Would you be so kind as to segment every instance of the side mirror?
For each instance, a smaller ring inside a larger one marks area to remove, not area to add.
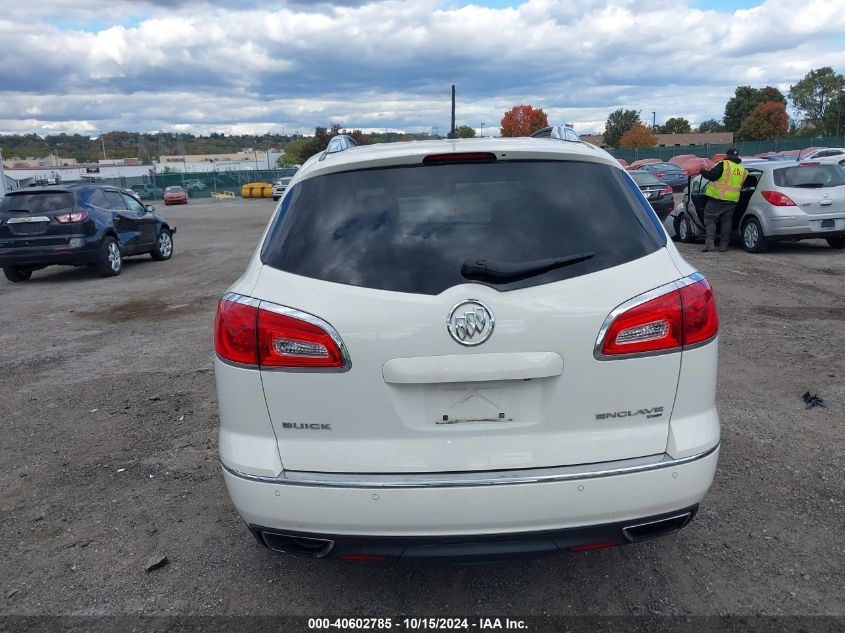
[[[148,204],[144,206],[146,207],[145,208],[146,212],[153,213],[157,212],[156,211],[156,209],[154,205]]]

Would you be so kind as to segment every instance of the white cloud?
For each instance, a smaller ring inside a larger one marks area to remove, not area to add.
[[[492,9],[472,4],[455,9],[437,0],[315,3],[293,2],[267,10],[267,3],[116,0],[105,5],[98,0],[54,0],[52,4],[6,0],[0,31],[0,131],[94,130],[275,131],[307,131],[335,120],[348,127],[422,130],[448,127],[450,82],[458,85],[458,122],[492,131],[507,108],[522,102],[545,108],[553,122],[573,122],[582,131],[600,131],[609,112],[619,107],[642,109],[646,119],[656,110],[658,121],[680,115],[696,121],[719,116],[737,84],[778,85],[783,91],[814,67],[828,65],[845,72],[845,0],[771,0],[732,15],[698,10],[676,1],[530,0],[516,8]]]

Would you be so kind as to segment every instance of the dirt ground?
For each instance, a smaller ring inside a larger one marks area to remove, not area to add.
[[[722,320],[718,399],[723,431],[720,465],[714,484],[693,524],[676,535],[627,547],[498,565],[459,567],[382,566],[302,560],[275,554],[257,545],[229,502],[216,456],[216,401],[212,363],[212,325],[217,298],[241,273],[272,210],[272,201],[201,202],[162,211],[177,227],[174,259],[159,264],[146,257],[127,260],[122,276],[104,280],[86,269],[54,268],[36,272],[29,283],[12,284],[0,278],[0,379],[0,615],[115,615],[126,614],[259,615],[467,615],[828,615],[845,617],[843,538],[843,450],[845,439],[845,254],[817,241],[777,246],[754,257],[735,247],[727,253],[701,253],[699,245],[680,245],[685,256],[712,280]],[[823,397],[828,407],[806,410],[801,397],[807,389]],[[147,573],[144,561],[156,554],[168,556],[167,565]]]

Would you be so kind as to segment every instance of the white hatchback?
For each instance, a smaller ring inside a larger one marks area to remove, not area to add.
[[[310,159],[291,181],[245,273],[220,300],[215,327],[216,377],[220,411],[220,454],[225,481],[235,506],[259,541],[275,551],[348,560],[487,559],[609,547],[665,534],[687,525],[712,482],[718,458],[719,424],[715,401],[718,319],[711,286],[678,253],[635,183],[610,154],[581,141],[521,138],[417,142],[334,148]]]

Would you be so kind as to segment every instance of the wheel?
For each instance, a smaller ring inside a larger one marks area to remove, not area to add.
[[[841,249],[845,248],[845,238],[841,237],[837,237],[835,238],[827,238],[826,240],[831,248],[836,249]]]
[[[116,276],[120,274],[122,270],[122,256],[118,242],[112,236],[106,236],[102,242],[99,261],[97,265],[98,271],[101,276]]]
[[[742,243],[745,250],[752,253],[759,253],[764,251],[768,248],[769,242],[765,237],[761,226],[758,220],[754,217],[750,217],[743,225],[742,232]]]
[[[167,229],[162,229],[155,247],[151,254],[152,258],[157,261],[163,261],[168,259],[172,256],[173,246],[172,233]]]
[[[4,267],[3,270],[4,274],[9,281],[16,282],[26,281],[30,279],[32,274],[32,270],[20,267]]]
[[[684,243],[692,243],[694,240],[691,226],[689,220],[685,214],[681,214],[677,219],[675,223],[675,230],[679,240]]]

